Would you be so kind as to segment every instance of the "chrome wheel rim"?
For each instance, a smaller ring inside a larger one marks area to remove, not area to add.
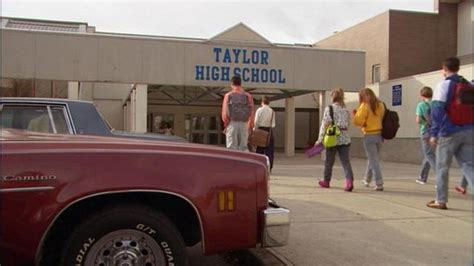
[[[106,266],[150,266],[165,265],[166,262],[165,255],[159,245],[154,239],[144,232],[127,229],[114,231],[102,237],[94,244],[92,246],[90,251],[85,258],[85,265]]]

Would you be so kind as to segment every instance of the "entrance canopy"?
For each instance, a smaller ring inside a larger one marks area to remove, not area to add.
[[[230,78],[236,74],[242,77],[244,87],[255,89],[254,95],[267,90],[274,98],[302,93],[302,91],[323,91],[338,86],[342,87],[347,91],[355,91],[364,85],[365,53],[359,51],[327,50],[308,46],[276,44],[270,42],[244,24],[240,23],[210,39],[194,39],[130,35],[92,32],[57,32],[3,27],[1,31],[2,59],[2,78],[90,82],[103,82],[137,84],[165,84],[174,88],[187,87],[196,87],[200,92],[199,96],[204,93],[216,96],[221,94],[219,88],[228,87]],[[189,102],[193,96],[187,95],[183,103]]]
[[[208,87],[200,86],[196,87],[178,86],[156,85],[148,85],[148,104],[170,105],[191,106],[221,106],[225,94],[230,90],[229,87]],[[262,96],[264,95],[269,97],[270,101],[274,101],[291,97],[312,93],[312,91],[304,90],[267,89],[251,88],[246,88],[244,89],[253,96],[255,102],[259,102]]]

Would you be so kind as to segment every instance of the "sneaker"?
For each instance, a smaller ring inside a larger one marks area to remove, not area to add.
[[[346,180],[345,190],[344,188],[344,190],[348,192],[352,192],[353,188],[353,181],[351,180]]]
[[[363,179],[362,182],[365,187],[369,187],[370,183],[371,182],[366,181],[368,180]]]
[[[320,187],[324,188],[328,188],[330,187],[329,182],[324,180],[321,180],[318,182]]]
[[[455,189],[456,191],[462,194],[466,194],[466,188],[464,188],[460,186],[456,186]]]
[[[434,200],[431,201],[426,204],[427,207],[438,209],[446,210],[448,209],[446,204],[444,203],[440,203]]]
[[[378,185],[373,189],[376,191],[384,191],[384,188],[381,184],[380,186]]]
[[[424,184],[422,185],[426,184],[426,181],[425,181],[421,179],[417,179],[416,182],[420,184]]]

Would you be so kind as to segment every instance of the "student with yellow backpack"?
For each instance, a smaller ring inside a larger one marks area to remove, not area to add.
[[[326,157],[324,171],[324,179],[319,181],[319,186],[323,188],[329,188],[331,180],[333,167],[335,160],[336,153],[338,154],[345,173],[345,191],[350,192],[353,190],[353,172],[349,156],[351,140],[348,132],[348,128],[350,125],[350,113],[345,105],[344,98],[344,92],[342,88],[337,88],[332,90],[331,94],[332,98],[332,105],[327,106],[324,111],[323,118],[318,139],[315,145],[324,144],[326,151]]]

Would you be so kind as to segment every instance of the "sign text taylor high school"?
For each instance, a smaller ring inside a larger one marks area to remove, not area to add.
[[[220,65],[195,65],[195,80],[229,81],[232,75],[240,76],[244,82],[261,83],[286,84],[286,80],[282,69],[272,69],[264,68],[264,66],[268,65],[270,59],[269,52],[265,50],[253,50],[234,48],[233,49],[216,47],[213,50],[214,62]],[[241,68],[234,65],[244,65]]]

